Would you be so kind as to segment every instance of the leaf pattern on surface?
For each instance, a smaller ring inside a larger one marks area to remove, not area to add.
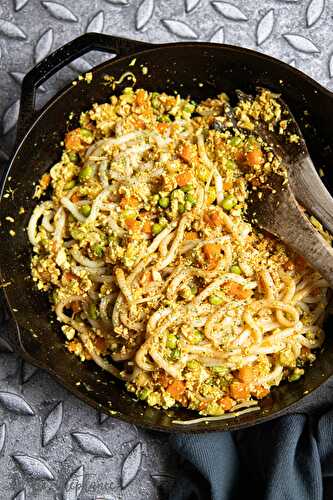
[[[13,353],[13,349],[11,345],[7,342],[7,340],[1,337],[0,338],[0,353]],[[3,159],[8,159],[7,155],[1,149],[0,152],[0,160],[1,158],[1,151],[3,154]]]
[[[219,1],[215,1],[213,2],[212,3],[213,7],[221,14],[228,19],[236,21],[246,21],[249,19],[248,18],[238,7],[233,4],[229,2]]]
[[[4,19],[0,19],[0,35],[3,35],[9,38],[11,38],[20,40],[24,40],[26,39],[26,35],[22,29],[20,28],[15,24]]]
[[[129,453],[123,463],[121,473],[121,486],[124,490],[135,478],[138,472],[141,465],[142,459],[142,444],[140,441]]]
[[[307,53],[309,54],[314,53],[318,53],[321,51],[320,50],[312,41],[305,37],[297,34],[289,33],[291,34],[285,34],[283,35],[284,37],[293,48],[301,52]]]
[[[1,391],[0,394],[0,403],[8,410],[15,413],[23,415],[28,415],[33,416],[35,413],[30,405],[23,397],[13,393],[9,392]]]
[[[54,29],[50,28],[48,30],[44,32],[37,42],[35,49],[35,55],[34,53],[35,62],[36,64],[40,62],[42,60],[50,53],[53,43],[53,30]]]
[[[328,62],[329,70],[329,74],[330,78],[333,78],[333,53],[332,53],[329,58],[329,64]]]
[[[109,419],[110,416],[102,412],[98,412],[98,421],[100,425],[104,423],[105,421]]]
[[[214,32],[210,39],[210,42],[217,43],[224,43],[225,36],[224,27],[220,27]]]
[[[20,375],[21,383],[24,384],[29,381],[32,377],[38,370],[38,368],[30,364],[23,360],[22,360],[20,372]]]
[[[63,500],[77,500],[82,490],[84,477],[84,467],[81,465],[72,473],[67,482],[64,488],[63,496]]]
[[[147,24],[150,20],[153,14],[155,6],[155,0],[143,0],[139,6],[136,13],[136,29],[138,30],[142,30]]]
[[[161,21],[164,26],[173,34],[182,38],[191,39],[197,39],[198,37],[197,33],[187,24],[182,21],[180,21],[172,19],[162,19]]]
[[[9,74],[14,81],[20,85],[21,85],[23,80],[25,76],[25,73],[21,72],[9,72]],[[37,90],[41,91],[42,92],[46,92],[46,88],[42,85],[40,85]]]
[[[3,134],[6,135],[16,124],[18,117],[20,104],[20,100],[19,99],[9,106],[9,107],[5,112],[3,118]]]
[[[4,449],[6,438],[7,432],[6,425],[4,422],[1,426],[0,424],[0,456]]]
[[[101,457],[111,457],[112,455],[111,451],[101,439],[93,434],[86,432],[72,432],[71,435],[76,441],[79,445],[82,450],[93,455]]]
[[[42,459],[23,454],[15,454],[17,455],[12,455],[12,459],[23,474],[35,479],[55,480],[55,478],[53,473],[50,469],[47,463]]]
[[[24,489],[20,491],[11,499],[14,500],[26,500],[26,490]]]
[[[310,1],[307,8],[306,15],[307,26],[310,27],[314,25],[320,18],[324,10],[325,4],[325,0],[310,0]]]
[[[92,32],[101,33],[103,32],[104,24],[104,13],[103,11],[99,11],[89,22],[86,28],[86,32]]]
[[[198,7],[201,1],[202,0],[185,0],[185,9],[186,13],[190,13],[191,12],[197,7]]]
[[[92,68],[92,65],[82,57],[79,57],[70,63],[69,66],[75,71],[79,73],[84,73],[88,71]]]
[[[53,440],[57,433],[61,425],[63,416],[63,403],[60,401],[49,413],[45,419],[43,426],[42,433],[42,445],[45,446]]]
[[[257,38],[257,45],[259,46],[263,43],[271,36],[273,29],[275,20],[274,11],[273,9],[270,9],[260,20],[257,26],[256,36]]]
[[[76,22],[79,20],[78,19],[70,9],[64,5],[57,2],[43,1],[41,3],[52,16],[59,20],[71,22]]]
[[[14,8],[16,12],[20,11],[28,2],[30,0],[14,0]]]

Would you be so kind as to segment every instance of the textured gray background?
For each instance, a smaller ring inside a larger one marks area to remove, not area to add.
[[[209,40],[245,46],[273,55],[299,68],[333,90],[333,0],[233,0],[229,2],[202,0],[63,0],[58,2],[34,0],[0,0],[0,116],[2,120],[0,135],[0,161],[8,157],[13,143],[19,102],[20,83],[25,73],[37,62],[61,45],[86,31],[101,32],[155,42],[166,42],[184,40]],[[166,436],[148,432],[98,414],[79,401],[58,385],[46,374],[21,361],[0,337],[0,499],[33,500],[62,499],[69,500],[165,499],[178,466],[177,459],[169,449]],[[101,60],[101,54],[88,54],[45,84],[39,93],[40,103],[44,102],[79,71],[84,71]]]

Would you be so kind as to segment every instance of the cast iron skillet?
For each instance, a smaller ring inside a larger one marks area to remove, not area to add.
[[[58,324],[49,312],[50,308],[47,297],[36,291],[30,276],[30,264],[31,250],[25,228],[36,202],[32,197],[35,182],[59,159],[61,148],[60,143],[68,127],[74,127],[80,112],[90,108],[93,103],[106,101],[113,90],[107,86],[104,77],[107,73],[118,78],[128,69],[135,73],[138,87],[142,86],[148,90],[172,92],[177,89],[184,96],[189,94],[197,101],[224,91],[228,93],[237,88],[251,92],[258,85],[280,92],[301,124],[316,166],[328,165],[333,159],[330,143],[330,132],[333,128],[333,95],[301,72],[268,56],[238,47],[205,43],[185,43],[154,45],[98,34],[86,34],[65,45],[35,67],[23,80],[17,146],[2,182],[0,263],[5,295],[10,309],[9,336],[17,351],[29,362],[48,371],[62,384],[79,398],[96,408],[126,421],[154,429],[169,431],[192,431],[235,430],[269,420],[290,409],[308,393],[319,387],[333,372],[333,357],[332,340],[328,334],[325,346],[315,363],[301,380],[292,384],[284,384],[272,391],[272,395],[262,400],[260,412],[227,420],[184,426],[176,425],[173,420],[195,418],[196,414],[180,409],[166,411],[147,407],[144,403],[134,400],[125,390],[122,384],[90,362],[82,364],[64,348],[64,339]],[[93,79],[91,84],[81,81],[67,87],[58,94],[39,112],[34,111],[36,88],[58,70],[79,56],[92,50],[100,50],[117,54],[117,57],[93,69]],[[68,126],[68,114],[74,112],[75,117]],[[148,67],[148,75],[143,75],[141,65]],[[135,66],[128,67],[133,58],[137,58]],[[328,177],[327,184],[333,187],[333,179]],[[129,82],[117,87],[117,93]],[[19,207],[24,207],[25,213],[19,214]],[[15,219],[14,223],[7,219],[8,215]],[[16,231],[14,237],[9,234],[10,230]]]

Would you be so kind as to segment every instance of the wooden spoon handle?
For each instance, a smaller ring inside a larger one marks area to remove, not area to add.
[[[333,289],[333,249],[330,245],[318,232],[308,220],[300,209],[298,205],[295,197],[289,185],[275,194],[268,195],[265,200],[257,206],[257,222],[259,226],[273,234],[296,252],[304,257],[314,269],[316,269],[328,282]]]
[[[307,156],[292,165],[292,168],[289,168],[289,178],[292,190],[296,198],[311,214],[315,215],[327,230],[333,234],[333,199],[320,178],[314,166],[310,157]]]

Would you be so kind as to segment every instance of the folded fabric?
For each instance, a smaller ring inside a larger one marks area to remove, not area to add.
[[[185,459],[170,496],[170,500],[243,500],[248,497],[257,500],[333,500],[333,383],[330,381],[318,392],[297,409],[297,413],[286,415],[275,420],[240,431],[221,433],[187,434],[177,434],[170,437],[171,446]],[[329,404],[331,409],[326,410]]]

